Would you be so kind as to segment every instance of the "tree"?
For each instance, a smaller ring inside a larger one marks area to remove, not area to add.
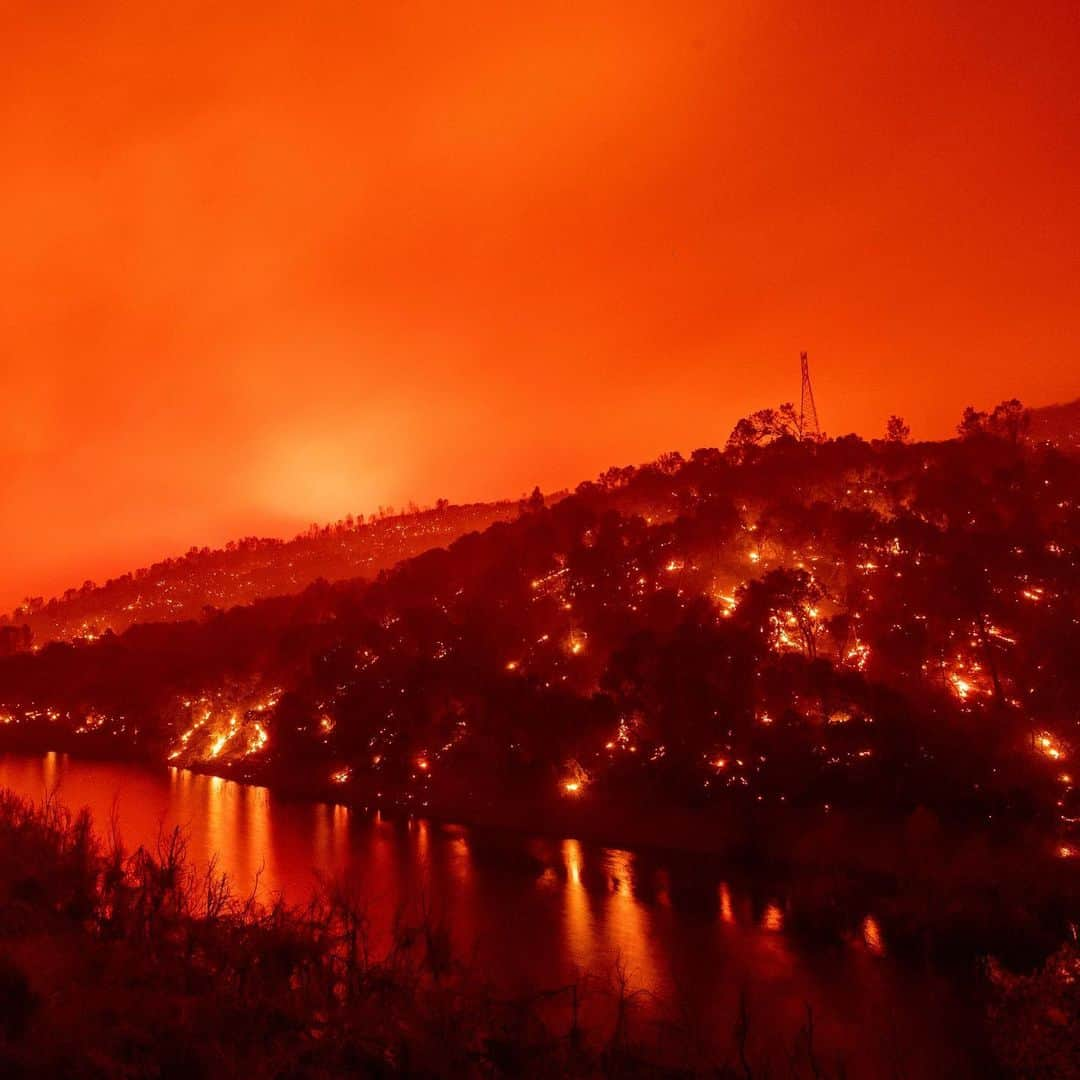
[[[761,579],[748,582],[737,590],[736,622],[750,629],[760,641],[768,642],[767,648],[773,648],[770,639],[780,633],[787,635],[788,626],[794,631],[800,647],[809,660],[817,656],[817,642],[827,626],[819,617],[819,608],[825,594],[819,583],[806,570],[781,568],[771,571]]]
[[[971,405],[965,409],[957,430],[962,438],[968,439],[982,435],[987,435],[1008,441],[1014,445],[1018,444],[1030,425],[1030,413],[1017,398],[1001,401],[990,414],[975,410]]]
[[[739,450],[779,438],[800,439],[800,428],[799,419],[792,403],[785,403],[776,408],[761,409],[738,421],[729,437],[727,445],[728,449]]]
[[[903,418],[895,414],[890,416],[886,426],[886,441],[892,443],[907,443],[910,438],[910,428]]]
[[[987,422],[987,427],[991,433],[1016,445],[1030,426],[1030,413],[1018,399],[1014,398],[1002,402],[995,407]]]
[[[29,651],[33,639],[33,635],[30,626],[26,624],[20,626],[9,624],[0,627],[0,656],[10,656],[22,651]]]
[[[685,463],[681,454],[677,451],[671,451],[661,454],[656,463],[659,470],[667,475],[673,475],[677,473]]]
[[[634,466],[627,465],[622,467],[612,466],[598,477],[598,485],[605,490],[614,490],[618,488],[627,486],[633,479],[637,471]]]
[[[543,509],[545,504],[543,495],[538,486],[535,486],[532,492],[527,498],[523,498],[519,503],[519,509],[522,514],[532,513],[534,514]]]
[[[960,422],[957,427],[958,434],[964,439],[970,439],[986,432],[987,413],[976,410],[970,405],[965,408]]]

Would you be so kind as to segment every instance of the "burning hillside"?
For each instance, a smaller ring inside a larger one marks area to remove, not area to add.
[[[0,707],[10,743],[124,753],[275,783],[305,778],[356,802],[413,808],[514,798],[690,807],[735,806],[828,813],[842,806],[885,816],[927,804],[959,821],[1034,823],[1063,857],[1073,853],[1080,806],[1072,772],[1079,745],[1080,668],[1074,656],[1080,540],[1080,475],[1070,459],[1002,431],[968,424],[964,438],[933,445],[843,438],[801,441],[748,427],[723,451],[707,449],[605,474],[554,505],[523,507],[518,517],[406,561],[371,582],[320,583],[301,592],[183,623],[139,626],[103,641],[56,644],[0,663]]]
[[[291,540],[251,537],[229,543],[224,549],[191,548],[184,556],[165,560],[97,585],[89,581],[47,601],[42,597],[28,597],[10,616],[0,617],[0,654],[42,645],[54,640],[91,642],[108,633],[120,633],[132,624],[199,618],[207,607],[225,609],[261,598],[295,593],[318,579],[335,580],[372,575],[406,558],[514,514],[515,504],[508,502],[452,505],[442,501],[432,509],[382,513],[367,520],[351,515],[329,526],[314,525]]]

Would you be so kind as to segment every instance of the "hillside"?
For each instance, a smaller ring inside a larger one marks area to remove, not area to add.
[[[435,508],[369,519],[349,517],[333,525],[312,528],[290,540],[250,537],[232,542],[222,549],[192,548],[182,557],[168,559],[97,585],[90,581],[51,600],[29,598],[9,616],[0,618],[0,627],[8,626],[8,636],[26,645],[77,639],[92,641],[109,631],[120,633],[132,624],[198,618],[206,607],[225,609],[261,598],[295,593],[319,578],[330,580],[368,576],[411,556],[516,513],[516,503],[504,502],[455,505],[442,502]]]
[[[374,582],[316,583],[300,593],[172,624],[140,625],[100,641],[56,645],[0,661],[0,699],[5,745],[133,755],[382,806],[469,808],[515,802],[538,806],[587,801],[595,807],[749,808],[822,814],[845,806],[888,817],[926,805],[952,820],[1034,826],[1049,846],[1071,855],[1080,805],[1069,769],[1079,738],[1080,674],[1073,643],[1080,612],[1080,469],[1056,451],[979,433],[941,444],[868,443],[854,436],[817,443],[765,439],[608,472],[550,507],[540,507],[384,570]]]
[[[1070,453],[1080,452],[1080,398],[1070,402],[1030,410],[1030,436],[1033,440],[1051,442]]]

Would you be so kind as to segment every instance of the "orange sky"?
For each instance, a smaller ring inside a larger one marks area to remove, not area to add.
[[[721,444],[740,414],[796,395],[798,349],[810,349],[823,424],[829,432],[879,433],[890,410],[906,415],[918,436],[946,434],[963,406],[1015,395],[1038,405],[1080,394],[1080,199],[1080,7],[1066,3],[655,2],[577,0],[573,4],[296,2],[144,4],[18,0],[4,5],[1,202],[0,606],[240,533],[288,533],[308,522],[408,500],[484,498],[572,484],[610,464],[644,460],[665,449]]]

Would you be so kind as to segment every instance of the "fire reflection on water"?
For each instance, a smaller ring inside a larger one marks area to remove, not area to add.
[[[56,788],[58,777],[58,757],[57,753],[53,751],[44,755],[43,762],[43,788],[46,793],[51,793]]]
[[[343,881],[370,916],[373,952],[383,945],[400,908],[413,920],[421,908],[448,923],[456,950],[519,987],[558,987],[585,973],[607,979],[619,964],[633,989],[650,991],[659,1001],[685,993],[687,1005],[722,1010],[736,1007],[733,995],[750,980],[771,998],[776,1017],[788,997],[796,1027],[807,997],[816,991],[806,953],[790,933],[786,903],[774,895],[759,905],[750,889],[739,889],[731,879],[709,882],[707,869],[676,870],[677,863],[624,850],[585,845],[581,841],[503,838],[462,826],[392,818],[335,805],[289,801],[262,789],[173,767],[166,774],[115,763],[87,763],[51,753],[42,757],[0,756],[0,784],[36,800],[51,790],[69,807],[89,806],[100,830],[106,829],[115,804],[125,846],[155,845],[162,831],[182,827],[194,866],[204,870],[212,858],[240,896],[249,893],[257,875],[264,900],[282,891],[290,902],[304,903],[319,878]],[[873,916],[860,914],[853,925],[853,955],[887,957],[883,930]],[[875,968],[887,976],[886,964],[859,968],[859,980]]]
[[[606,867],[610,875],[611,889],[605,909],[604,931],[608,939],[607,950],[609,954],[614,953],[626,966],[626,970],[632,984],[645,987],[654,987],[660,985],[661,977],[658,967],[657,942],[648,907],[635,897],[634,890],[636,883],[635,856],[630,852],[618,849],[607,852]]]
[[[862,925],[862,935],[863,941],[869,951],[880,956],[885,955],[885,948],[880,928],[873,916],[867,915],[864,919]]]
[[[766,907],[762,917],[762,926],[765,930],[776,933],[781,932],[784,928],[784,914],[782,909],[775,903],[770,903]]]
[[[720,884],[719,889],[719,912],[721,920],[725,923],[731,925],[735,924],[735,918],[729,885],[725,882]]]
[[[593,946],[592,914],[590,909],[588,893],[583,884],[582,876],[584,867],[582,847],[578,840],[567,839],[561,844],[566,873],[566,887],[564,893],[566,936],[572,956],[579,967],[583,958],[592,954]]]
[[[394,906],[411,892],[442,905],[442,914],[454,916],[456,939],[467,946],[480,939],[492,914],[475,878],[468,827],[432,824],[421,817],[403,821],[358,813],[342,805],[282,802],[279,807],[268,790],[170,766],[164,787],[154,773],[123,765],[73,762],[65,755],[50,753],[38,758],[0,757],[0,781],[33,798],[54,790],[71,806],[89,805],[100,827],[105,827],[117,801],[121,831],[129,849],[139,843],[154,845],[162,831],[178,826],[184,830],[191,859],[202,870],[213,860],[238,893],[248,893],[257,880],[264,898],[283,891],[291,901],[303,901],[320,878],[355,877],[375,904]],[[642,987],[653,989],[670,978],[659,942],[673,917],[671,873],[664,866],[642,872],[639,856],[623,849],[586,849],[578,839],[564,839],[550,858],[541,851],[533,883],[542,893],[560,892],[565,954],[574,967],[591,970],[609,968],[618,959]],[[714,922],[774,939],[786,933],[786,914],[780,902],[768,901],[755,921],[745,899],[737,904],[728,881],[716,885]],[[866,951],[882,957],[886,952],[882,929],[872,915],[864,917],[857,935]],[[742,906],[747,906],[745,922],[738,917]],[[779,941],[764,950],[772,956]]]
[[[610,848],[597,853],[595,866],[588,867],[582,844],[573,838],[562,841],[561,855],[565,871],[564,906],[566,947],[575,970],[581,972],[611,972],[617,964],[623,969],[633,986],[652,989],[661,982],[656,952],[658,946],[649,907],[634,894],[639,885],[633,852]]]
[[[348,808],[339,804],[318,804],[315,808],[314,833],[315,867],[340,866],[347,857],[349,814]]]

